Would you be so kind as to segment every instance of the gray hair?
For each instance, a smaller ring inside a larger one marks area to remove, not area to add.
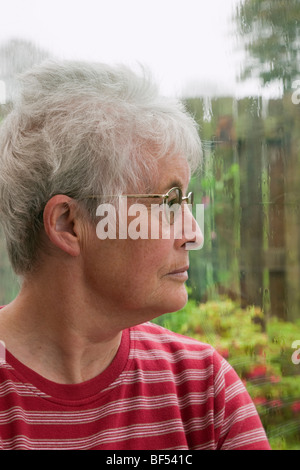
[[[41,231],[43,227],[43,210],[48,200],[56,194],[65,194],[81,202],[91,221],[96,220],[96,208],[100,201],[88,197],[92,195],[116,195],[129,190],[137,192],[143,188],[149,190],[154,181],[156,160],[166,155],[178,154],[186,157],[192,172],[197,168],[201,159],[201,145],[196,124],[180,102],[159,95],[158,90],[145,70],[139,75],[126,67],[68,61],[46,61],[20,76],[20,92],[12,110],[0,127],[0,217],[6,239],[8,252],[15,273],[24,275],[32,270],[37,259]]]

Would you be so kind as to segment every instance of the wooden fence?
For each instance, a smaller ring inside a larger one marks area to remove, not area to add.
[[[248,98],[237,101],[231,98],[217,98],[210,102],[210,113],[207,113],[207,101],[200,98],[186,100],[188,107],[199,122],[204,143],[204,161],[202,174],[193,182],[195,191],[199,193],[202,200],[208,202],[205,219],[205,245],[203,251],[192,253],[191,279],[194,295],[203,301],[220,293],[240,300],[242,306],[256,305],[264,309],[265,315],[273,315],[289,321],[300,318],[300,214],[299,210],[300,196],[300,106],[293,103],[288,95],[281,99],[265,101],[260,98]]]

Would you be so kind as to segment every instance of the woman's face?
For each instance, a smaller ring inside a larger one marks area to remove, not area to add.
[[[156,239],[133,239],[129,237],[125,239],[110,239],[100,240],[93,232],[84,247],[84,277],[94,299],[116,315],[122,329],[151,319],[168,312],[177,311],[187,303],[187,295],[185,284],[189,262],[189,253],[186,248],[186,244],[194,240],[194,236],[181,233],[175,237],[171,229],[169,237]],[[175,186],[181,186],[184,196],[187,191],[190,175],[188,164],[184,158],[174,157],[160,161],[158,171],[160,182],[153,193],[163,194]],[[149,207],[157,201],[152,199],[140,200],[131,202],[141,202]],[[196,223],[190,211],[188,216],[193,220],[194,228]],[[128,217],[128,224],[132,219]]]

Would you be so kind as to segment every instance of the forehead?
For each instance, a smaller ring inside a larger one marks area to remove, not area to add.
[[[190,179],[190,168],[188,163],[185,157],[181,156],[168,156],[164,158],[159,160],[158,165],[158,186],[161,191],[166,191],[172,187],[177,186],[181,187],[182,189],[186,189],[189,183]]]

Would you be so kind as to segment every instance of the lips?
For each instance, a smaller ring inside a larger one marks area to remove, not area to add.
[[[167,275],[168,278],[174,280],[174,281],[183,282],[187,281],[188,277],[188,273],[189,265],[186,265],[169,272]]]
[[[185,266],[183,267],[170,272],[167,274],[176,274],[183,273],[187,272],[187,271],[189,268],[188,264],[187,266]]]

